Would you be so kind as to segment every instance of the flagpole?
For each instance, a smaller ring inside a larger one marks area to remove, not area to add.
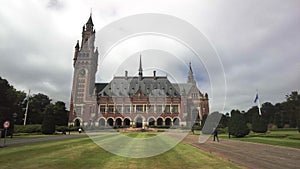
[[[258,105],[259,115],[261,115],[261,108],[259,96],[257,100]],[[258,89],[257,91],[257,96],[258,94]]]
[[[27,116],[28,112],[29,100],[30,92],[30,88],[27,96],[27,101],[25,113],[24,122],[24,127],[26,124]]]

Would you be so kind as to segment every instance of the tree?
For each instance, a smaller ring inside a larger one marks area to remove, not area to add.
[[[5,109],[6,114],[5,116],[12,118],[12,114],[15,113],[17,114],[16,124],[22,123],[22,121],[24,113],[22,107],[22,103],[26,95],[24,92],[20,91],[18,91],[11,85],[9,83],[6,79],[2,79],[0,76],[0,108]],[[4,115],[0,113],[0,116]]]
[[[43,122],[43,118],[44,114],[43,113],[45,110],[47,105],[49,105],[51,101],[48,96],[40,93],[34,95],[28,100],[30,101],[29,106],[28,114],[27,119],[27,123],[30,124],[40,124]]]
[[[230,119],[229,114],[230,113],[226,113],[226,115],[222,114],[221,121],[220,119],[219,127],[223,128],[228,127],[229,119]]]
[[[283,128],[284,126],[283,118],[282,105],[280,103],[276,103],[278,104],[275,104],[275,113],[273,123],[279,128]]]
[[[273,104],[269,102],[266,102],[262,104],[262,108],[261,109],[263,117],[263,118],[265,121],[265,122],[269,124],[269,123],[273,123],[275,112],[275,108]]]
[[[258,133],[263,133],[267,132],[268,126],[268,121],[266,117],[263,116],[265,115],[259,115],[258,111],[255,115],[254,113],[252,117],[253,118],[252,123],[252,131]]]
[[[229,134],[232,135],[236,137],[243,137],[249,134],[250,131],[246,123],[246,122],[245,118],[243,114],[241,114],[239,110],[232,110],[231,113],[231,117],[229,123]]]
[[[247,123],[251,123],[252,125],[253,115],[256,114],[258,111],[258,107],[256,106],[251,107],[249,110],[248,110],[244,116],[245,116],[245,119]]]
[[[291,94],[286,95],[286,100],[287,100],[285,104],[287,112],[288,112],[289,116],[289,123],[290,127],[295,127],[299,126],[299,122],[298,118],[299,116],[300,96],[297,91],[292,91]]]
[[[67,126],[68,124],[68,111],[66,110],[65,103],[61,101],[57,101],[55,104],[54,111],[55,120],[55,124],[58,126]]]
[[[52,104],[48,104],[50,105],[47,105],[44,112],[44,116],[42,124],[42,133],[45,134],[53,134],[55,131],[55,121],[54,112],[55,106]]]

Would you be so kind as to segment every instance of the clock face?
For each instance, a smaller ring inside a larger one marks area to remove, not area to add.
[[[80,77],[81,76],[85,76],[86,72],[84,69],[81,69],[79,72]]]

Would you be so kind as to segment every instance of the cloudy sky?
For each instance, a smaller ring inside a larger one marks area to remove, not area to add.
[[[166,0],[162,1],[128,0],[81,0],[28,0],[24,1],[10,0],[1,0],[0,11],[0,76],[6,79],[18,89],[26,91],[30,89],[35,93],[41,92],[47,94],[54,100],[61,100],[69,104],[73,68],[72,63],[74,48],[77,40],[81,40],[82,27],[89,17],[91,9],[96,32],[101,32],[102,28],[123,18],[138,14],[153,13],[168,15],[185,21],[199,30],[221,60],[215,59],[215,64],[195,61],[192,51],[174,39],[162,36],[150,35],[129,38],[116,45],[106,56],[100,56],[97,77],[98,82],[109,81],[115,75],[123,75],[124,69],[129,70],[129,75],[135,75],[138,67],[138,56],[141,51],[143,58],[143,64],[146,75],[151,75],[152,70],[159,70],[159,75],[167,75],[174,81],[182,83],[187,80],[188,62],[191,61],[200,90],[209,94],[210,98],[214,103],[211,109],[226,112],[232,109],[246,110],[254,105],[253,101],[257,88],[260,95],[260,101],[276,103],[285,100],[285,95],[294,90],[300,91],[300,32],[300,2],[296,0],[267,0],[263,1],[257,0],[242,1],[238,0],[182,1]],[[97,45],[101,49],[101,40],[106,39],[98,34],[95,38],[100,41]],[[226,95],[225,107],[221,98],[225,99],[225,91]],[[135,22],[137,27],[141,22]],[[215,79],[214,83],[211,79]]]

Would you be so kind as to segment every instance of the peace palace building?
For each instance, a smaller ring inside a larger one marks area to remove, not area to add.
[[[187,83],[173,83],[168,80],[167,76],[157,76],[155,71],[153,71],[153,76],[143,76],[142,58],[137,62],[138,76],[129,76],[126,70],[124,76],[115,76],[109,83],[95,83],[95,79],[98,63],[98,49],[94,47],[95,37],[95,32],[91,15],[87,22],[83,27],[81,46],[78,40],[75,49],[73,66],[74,66],[72,90],[71,95],[69,121],[69,125],[80,126],[92,126],[96,127],[115,126],[140,127],[149,126],[166,126],[177,125],[181,126],[192,125],[197,120],[201,120],[204,114],[208,114],[209,110],[208,95],[200,92],[195,81],[191,65],[189,63],[187,78]]]

